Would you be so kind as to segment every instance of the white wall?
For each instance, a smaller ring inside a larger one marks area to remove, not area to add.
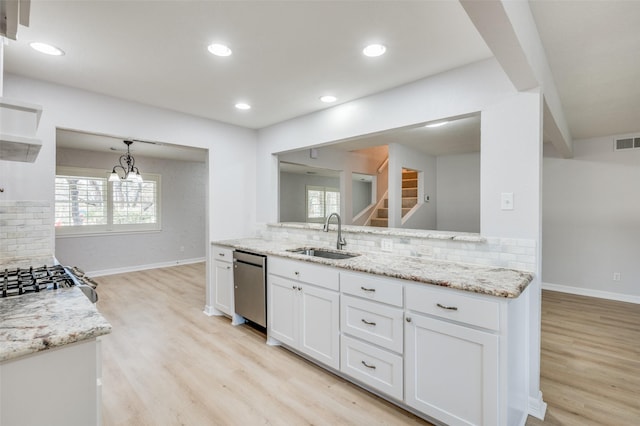
[[[167,110],[121,100],[102,95],[9,74],[5,76],[4,93],[6,97],[42,105],[43,111],[37,135],[44,143],[35,164],[2,161],[0,175],[6,192],[1,196],[6,200],[46,200],[53,203],[55,167],[55,127],[147,140],[153,140],[209,149],[208,165],[209,171],[207,210],[210,220],[207,240],[212,240],[252,235],[255,229],[256,201],[256,169],[255,164],[257,135],[255,131]]]
[[[514,93],[514,88],[495,60],[488,59],[384,92],[271,126],[259,131],[258,160],[258,174],[260,178],[258,193],[258,204],[261,208],[257,215],[258,222],[268,223],[277,221],[277,160],[273,154],[342,140],[358,136],[479,111],[486,106]]]
[[[573,141],[574,157],[570,159],[561,159],[552,147],[545,146],[543,198],[543,264],[542,277],[544,282],[565,287],[571,291],[598,296],[604,296],[640,303],[640,263],[637,258],[640,252],[640,150],[613,151],[613,136],[592,139]],[[620,281],[613,281],[613,272],[620,272]],[[599,292],[612,293],[607,295]]]
[[[437,194],[437,204],[433,199],[437,212],[437,230],[443,230],[480,233],[480,153],[468,153],[464,154],[440,156],[436,157],[437,176],[436,180]]]
[[[54,193],[56,128],[62,128],[146,140],[152,140],[208,149],[208,179],[206,193],[207,218],[206,229],[206,255],[208,260],[210,249],[209,241],[253,235],[256,228],[256,151],[257,135],[255,131],[167,110],[121,100],[85,91],[12,75],[5,75],[4,96],[43,106],[43,112],[37,134],[43,145],[35,163],[24,163],[0,161],[0,181],[5,189],[1,200],[39,200],[53,205]],[[208,267],[205,280],[210,281],[211,275]]]
[[[149,232],[86,236],[65,236],[56,238],[55,253],[62,264],[79,266],[87,272],[98,273],[125,268],[134,268],[140,265],[173,264],[206,258],[206,193],[208,176],[206,163],[151,158],[135,155],[137,165],[143,173],[152,173],[161,175],[160,215],[162,228],[159,232]],[[101,169],[107,171],[113,167],[118,155],[81,150],[57,149],[57,165],[63,166]]]

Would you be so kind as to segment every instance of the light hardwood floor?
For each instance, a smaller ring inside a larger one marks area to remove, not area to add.
[[[172,425],[427,425],[430,424],[280,348],[267,346],[264,337],[247,326],[232,327],[228,318],[204,316],[205,268],[203,263],[98,278],[100,300],[97,307],[113,325],[113,333],[103,338],[103,417],[105,426]],[[544,292],[542,320],[542,391],[549,406],[545,423],[530,417],[526,425],[637,425],[640,417],[640,306],[548,292]]]

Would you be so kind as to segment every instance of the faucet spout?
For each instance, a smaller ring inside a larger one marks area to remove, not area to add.
[[[329,231],[329,222],[332,217],[335,216],[337,220],[338,227],[338,231],[336,247],[339,251],[340,250],[347,244],[345,239],[342,237],[341,230],[341,219],[339,214],[335,212],[329,215],[326,219],[323,228],[324,233]]]

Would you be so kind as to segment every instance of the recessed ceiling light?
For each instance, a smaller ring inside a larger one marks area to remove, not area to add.
[[[320,99],[322,102],[329,103],[335,102],[338,99],[334,96],[330,95],[324,95],[326,96],[321,96]]]
[[[378,44],[373,44],[366,46],[363,50],[363,54],[366,56],[371,57],[375,57],[383,55],[386,51],[386,47],[384,45]]]
[[[223,57],[230,56],[232,53],[231,49],[227,46],[226,45],[214,43],[208,46],[208,51],[213,54],[217,56],[221,56]]]
[[[440,121],[442,122],[437,122],[425,125],[424,127],[433,128],[442,126],[448,124],[448,121]]]
[[[49,44],[40,42],[33,42],[29,44],[33,49],[41,53],[48,54],[46,55],[60,56],[64,55],[65,52],[59,48]]]
[[[242,103],[236,103],[235,106],[238,109],[243,110],[247,110],[251,109],[251,106],[249,104],[240,102]]]

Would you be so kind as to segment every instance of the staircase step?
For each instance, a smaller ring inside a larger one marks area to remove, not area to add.
[[[404,217],[408,212],[412,210],[412,208],[402,208],[402,217]]]
[[[377,218],[388,218],[388,208],[379,208],[377,211]]]
[[[403,197],[402,200],[402,208],[411,208],[417,204],[417,197]]]
[[[388,227],[388,219],[373,218],[372,217],[370,226],[381,227]]]
[[[418,175],[418,173],[419,172],[406,169],[403,169],[402,176],[403,179],[417,179]]]
[[[402,197],[417,197],[417,188],[403,188],[402,191]]]
[[[384,208],[388,208],[388,199],[384,199]]]
[[[402,188],[417,188],[418,184],[418,180],[416,179],[403,179],[402,182]]]

